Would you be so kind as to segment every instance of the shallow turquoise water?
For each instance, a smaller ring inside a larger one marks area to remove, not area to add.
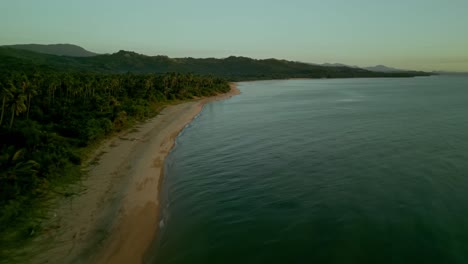
[[[240,83],[241,95],[227,100],[206,105],[199,117],[186,128],[178,138],[176,146],[166,161],[166,173],[163,185],[161,229],[147,257],[147,263],[468,263],[468,78],[435,76],[409,79],[361,79],[269,81]]]

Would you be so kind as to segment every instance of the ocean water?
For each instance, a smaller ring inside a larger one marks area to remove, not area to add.
[[[468,77],[433,76],[407,79],[358,79],[265,81],[240,83],[241,96],[206,105],[201,113],[178,137],[176,146],[166,160],[161,199],[161,228],[146,258],[147,263],[407,263],[468,263]]]

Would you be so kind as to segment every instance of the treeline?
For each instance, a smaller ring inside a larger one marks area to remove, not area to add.
[[[3,69],[0,73],[0,189],[0,226],[5,227],[14,221],[34,199],[48,192],[53,182],[70,174],[79,174],[83,148],[115,131],[120,131],[136,120],[141,120],[154,115],[168,102],[223,93],[229,91],[229,85],[224,79],[188,74],[107,74],[85,73],[58,73],[54,71],[11,71]]]
[[[333,78],[360,78],[403,77],[426,76],[431,74],[423,72],[402,72],[394,73],[374,72],[359,68],[355,68],[343,66],[326,66],[316,65],[293,61],[274,59],[256,59],[232,56],[224,59],[207,58],[209,59],[184,58],[174,59],[166,58],[166,62],[169,66],[171,60],[177,62],[177,65],[184,65],[188,71],[192,71],[200,73],[209,72],[217,76],[221,76],[232,81],[243,81],[296,78],[310,78],[314,79]],[[142,55],[121,51],[110,56],[118,57],[128,53],[128,57],[138,57]],[[86,59],[93,60],[103,59],[102,55]],[[164,57],[157,60],[163,61]]]
[[[331,67],[277,59],[256,59],[232,56],[224,59],[210,58],[201,59],[195,58],[170,58],[166,56],[148,56],[129,51],[121,51],[108,55],[99,55],[88,57],[72,57],[43,54],[12,48],[0,47],[0,66],[24,68],[30,65],[53,68],[58,71],[66,70],[117,73],[131,72],[136,73],[164,73],[168,72],[193,73],[204,75],[212,75],[234,81],[298,78],[362,78],[426,76],[432,74],[424,72],[402,72],[394,73],[374,72],[359,68],[345,67]]]

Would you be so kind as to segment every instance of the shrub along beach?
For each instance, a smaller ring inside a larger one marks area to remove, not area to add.
[[[22,72],[13,71],[2,73],[0,80],[1,94],[0,139],[0,209],[2,213],[0,217],[2,250],[25,237],[34,236],[40,231],[41,226],[32,211],[53,193],[58,193],[65,197],[77,194],[67,189],[66,185],[80,178],[83,162],[94,145],[110,135],[123,130],[138,122],[154,116],[165,106],[188,99],[210,96],[230,91],[229,84],[224,80],[212,77],[205,77],[189,74],[107,74],[85,73],[58,73],[43,71]]]

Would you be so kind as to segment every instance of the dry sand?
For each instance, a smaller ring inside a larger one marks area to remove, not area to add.
[[[204,104],[213,101],[229,98],[240,93],[235,84],[231,84],[231,92],[166,107],[158,116],[117,137],[110,139],[97,150],[95,157],[99,159],[88,167],[88,177],[80,184],[83,194],[62,200],[57,210],[53,210],[51,219],[45,228],[46,232],[38,237],[34,244],[43,244],[33,258],[31,263],[141,263],[146,250],[154,239],[158,226],[159,203],[158,198],[164,160],[171,149],[179,132],[200,112]]]

